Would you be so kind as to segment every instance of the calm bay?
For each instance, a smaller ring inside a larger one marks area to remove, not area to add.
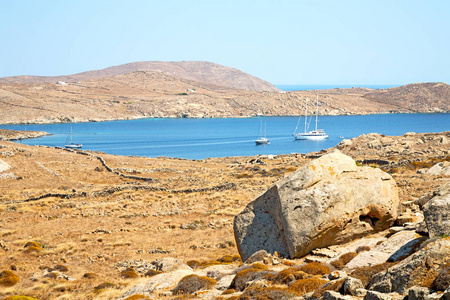
[[[310,141],[294,140],[292,135],[298,122],[298,131],[304,131],[304,117],[299,121],[298,117],[265,117],[243,118],[205,119],[146,119],[85,123],[75,123],[35,125],[0,125],[2,129],[46,131],[52,135],[34,139],[20,141],[29,145],[63,146],[72,126],[74,143],[83,143],[83,149],[99,151],[118,155],[155,157],[162,156],[192,159],[203,159],[209,157],[244,156],[251,156],[261,154],[307,153],[333,147],[339,143],[343,138],[349,139],[363,134],[376,133],[387,135],[401,135],[407,132],[441,132],[450,130],[450,114],[384,114],[380,115],[348,116],[319,116],[319,128],[323,129],[330,135],[329,139],[321,141]],[[261,122],[266,123],[267,137],[271,140],[269,145],[255,145],[255,140],[258,136]],[[310,126],[310,131],[314,127],[314,118]]]

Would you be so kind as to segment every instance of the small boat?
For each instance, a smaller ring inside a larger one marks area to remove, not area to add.
[[[266,138],[266,123],[264,123],[264,136],[262,136],[262,122],[261,120],[260,125],[259,138],[255,140],[255,143],[258,145],[269,144],[269,140],[270,139]]]
[[[317,129],[318,119],[318,96],[317,94],[316,107],[315,129],[311,131],[307,132],[308,126],[309,128],[309,123],[307,120],[307,103],[306,101],[305,120],[305,125],[304,132],[302,133],[296,133],[298,127],[298,123],[293,135],[296,140],[323,140],[328,138],[330,136],[322,129]],[[298,120],[300,121],[301,116]]]
[[[71,127],[70,132],[66,140],[65,144],[65,148],[76,149],[82,148],[82,144],[77,143],[73,143],[72,140],[72,125]]]

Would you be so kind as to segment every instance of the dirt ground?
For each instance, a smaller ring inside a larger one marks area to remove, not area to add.
[[[0,144],[0,159],[11,167],[0,173],[0,265],[0,271],[11,270],[20,278],[14,286],[0,288],[0,297],[23,294],[41,299],[107,299],[117,297],[123,289],[145,279],[141,278],[126,279],[121,276],[118,265],[135,261],[151,261],[169,256],[182,260],[216,260],[226,255],[237,255],[232,225],[234,216],[278,179],[296,170],[312,159],[324,153],[296,154],[269,156],[212,158],[201,160],[191,160],[168,158],[125,157],[87,151],[79,152],[58,148],[31,146],[3,141]],[[414,158],[404,159],[402,150],[385,158],[386,146],[378,149],[369,146],[370,138],[353,139],[353,145],[339,147],[342,151],[361,163],[383,168],[397,180],[401,201],[408,201],[434,189],[448,180],[448,176],[431,176],[417,171],[440,161],[449,160],[447,143],[439,143],[438,138],[422,143],[408,143],[408,149],[417,152]],[[104,282],[114,283],[118,287],[111,292],[97,293],[95,287]],[[63,269],[70,280],[49,275],[49,271]],[[390,160],[390,165],[377,165],[373,158]],[[428,147],[429,152],[419,153],[420,147]],[[425,135],[416,135],[410,139],[424,139]],[[443,133],[441,137],[448,138],[450,133]]]

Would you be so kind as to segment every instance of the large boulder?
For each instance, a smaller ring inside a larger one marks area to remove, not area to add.
[[[441,236],[446,235],[450,235],[450,182],[440,187],[439,192],[440,193],[436,193],[433,198],[426,203],[423,207],[424,216],[430,237]]]
[[[376,168],[366,167],[358,167],[353,159],[336,150],[315,160],[300,169],[277,182],[262,195],[247,205],[248,206],[234,218],[234,231],[240,255],[244,261],[257,251],[263,249],[272,254],[276,251],[281,255],[296,258],[304,256],[314,249],[347,242],[374,232],[386,229],[394,223],[399,210],[399,200],[394,179],[388,174]]]
[[[384,293],[396,292],[402,294],[406,294],[411,287],[416,286],[429,286],[437,277],[440,271],[450,264],[450,238],[442,238],[430,242],[422,249],[385,271],[377,274],[372,278],[369,289]]]

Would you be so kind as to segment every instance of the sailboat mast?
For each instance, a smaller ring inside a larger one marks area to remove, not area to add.
[[[318,117],[318,94],[315,96],[317,96],[316,105],[316,114],[315,127],[315,131],[317,131]]]
[[[308,104],[308,97],[306,100],[305,118],[304,133],[308,132],[307,131],[307,120]]]

